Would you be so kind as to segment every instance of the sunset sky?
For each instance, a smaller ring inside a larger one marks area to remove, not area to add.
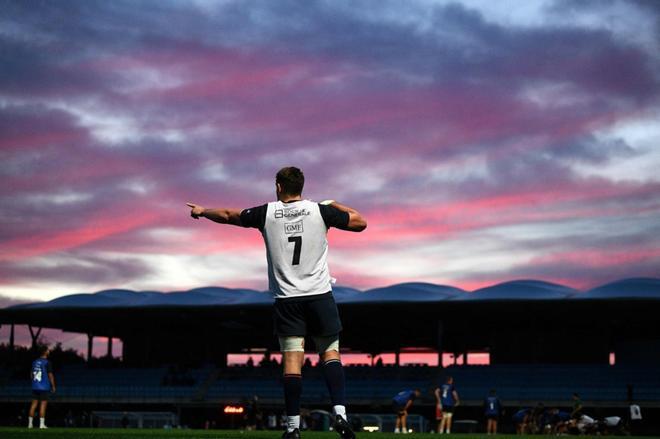
[[[625,277],[660,276],[660,2],[648,1],[151,1],[1,1],[0,11],[0,306],[114,288],[172,291],[211,285],[267,289],[265,252],[259,232],[190,219],[187,201],[213,207],[248,208],[274,199],[274,175],[281,166],[298,165],[306,174],[305,197],[318,201],[333,198],[358,209],[370,223],[364,234],[330,231],[330,269],[339,284],[364,289],[409,281],[449,284],[469,290],[511,279],[534,278],[584,289]]]

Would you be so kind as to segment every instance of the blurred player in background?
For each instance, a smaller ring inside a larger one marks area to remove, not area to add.
[[[582,411],[583,407],[581,399],[578,393],[573,393],[572,397],[573,403],[573,408],[571,414],[571,418],[574,419],[579,419],[582,414]]]
[[[484,401],[484,411],[485,417],[487,421],[487,434],[497,434],[498,421],[503,409],[500,399],[497,396],[495,389],[491,389],[488,397]]]
[[[354,434],[347,420],[345,404],[345,379],[339,352],[339,340],[338,335],[342,328],[332,291],[327,259],[328,250],[327,233],[330,227],[348,231],[360,232],[367,227],[365,219],[355,210],[331,200],[319,203],[303,199],[304,174],[299,168],[285,167],[278,172],[275,179],[276,201],[245,210],[222,208],[208,209],[192,203],[188,203],[193,218],[203,217],[218,223],[259,229],[264,239],[268,266],[269,288],[275,298],[274,313],[275,332],[278,336],[283,359],[284,375],[284,395],[287,419],[287,426],[283,438],[295,439],[300,437],[300,399],[302,391],[301,373],[304,356],[304,339],[306,335],[312,336],[323,363],[323,371],[332,402],[335,419],[334,428],[343,439],[353,439]]]
[[[441,398],[440,391],[439,387],[436,387],[433,391],[435,398],[436,403],[435,408],[436,432],[440,433],[441,422],[443,415]]]
[[[459,397],[454,385],[453,377],[449,376],[444,384],[440,386],[439,390],[442,409],[442,418],[440,426],[439,433],[447,432],[447,434],[451,433],[452,420],[455,407],[459,405],[460,403]]]
[[[392,402],[394,411],[396,415],[395,429],[393,433],[400,433],[407,434],[408,432],[406,420],[409,408],[411,407],[415,399],[420,397],[421,393],[419,389],[412,390],[411,388],[400,392],[394,396]]]
[[[525,434],[527,430],[527,425],[531,418],[532,410],[531,408],[522,408],[513,414],[512,419],[516,428],[516,433],[520,435]]]
[[[48,346],[41,346],[39,349],[39,358],[33,361],[31,370],[32,390],[33,396],[29,412],[29,419],[28,428],[33,428],[33,418],[38,405],[39,407],[39,429],[46,429],[45,418],[47,405],[50,393],[56,392],[55,379],[52,370],[52,365],[48,359],[49,351]]]

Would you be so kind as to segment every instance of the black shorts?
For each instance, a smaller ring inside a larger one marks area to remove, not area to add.
[[[403,413],[405,410],[405,405],[401,405],[395,402],[393,402],[392,407],[393,412],[399,416],[403,415]]]
[[[485,416],[487,420],[492,420],[497,421],[499,418],[499,416],[495,414],[487,414]]]
[[[444,413],[453,413],[454,411],[454,406],[444,406],[444,404],[442,408]]]
[[[50,391],[34,390],[32,392],[32,398],[33,400],[42,401],[48,401],[50,396]]]
[[[342,330],[342,326],[332,292],[317,295],[280,299],[276,299],[274,306],[274,331],[277,336],[329,336],[338,334]]]

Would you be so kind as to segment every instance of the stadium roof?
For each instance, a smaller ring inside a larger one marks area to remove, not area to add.
[[[660,279],[654,278],[632,278],[617,281],[595,288],[583,293],[575,294],[571,299],[660,299]]]
[[[338,304],[403,303],[420,303],[454,301],[526,301],[576,299],[643,299],[660,300],[660,279],[652,278],[638,278],[621,280],[582,292],[562,285],[535,280],[517,280],[498,284],[470,292],[455,287],[425,283],[405,283],[363,291],[340,286],[333,289]],[[204,287],[181,292],[166,293],[154,291],[136,291],[117,289],[101,291],[93,294],[77,294],[60,297],[47,302],[15,305],[6,310],[69,308],[115,308],[211,306],[265,306],[273,303],[269,293],[246,289],[233,289],[217,287]]]
[[[515,280],[480,289],[473,292],[455,297],[454,300],[543,300],[566,299],[579,292],[577,290],[557,284],[534,280]]]

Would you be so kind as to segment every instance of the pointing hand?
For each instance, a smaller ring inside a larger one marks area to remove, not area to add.
[[[203,206],[200,206],[193,203],[187,203],[185,204],[191,208],[191,212],[190,214],[193,218],[197,219],[201,216],[202,216],[205,209]]]

